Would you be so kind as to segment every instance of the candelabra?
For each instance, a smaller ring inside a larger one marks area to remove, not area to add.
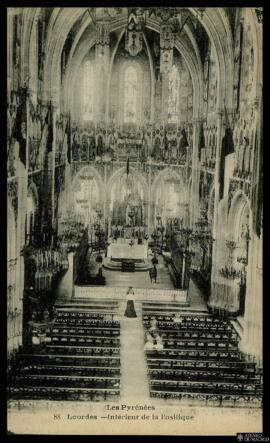
[[[135,208],[133,206],[128,213],[128,215],[131,221],[131,226],[134,227],[135,212]]]
[[[156,217],[157,222],[157,226],[155,227],[154,231],[151,236],[154,241],[154,248],[157,250],[163,249],[164,242],[164,238],[165,228],[162,224],[162,219],[161,215],[158,214]]]
[[[227,240],[226,243],[226,245],[230,252],[232,255],[232,253],[237,247],[237,245],[235,241],[231,240]]]
[[[98,254],[96,258],[96,262],[102,262],[103,260],[101,253],[100,255],[100,250],[104,247],[105,233],[103,229],[102,228],[101,223],[102,213],[100,209],[97,209],[97,216],[98,220],[96,224],[94,226],[95,231],[95,235],[98,239]]]
[[[247,264],[247,257],[241,256],[242,257],[237,257],[237,262],[241,263],[246,266]]]
[[[195,225],[197,227],[196,228],[193,234],[193,241],[198,243],[203,252],[202,255],[202,267],[204,270],[205,264],[205,259],[207,251],[208,251],[209,255],[209,267],[211,268],[212,247],[214,240],[212,236],[211,230],[209,229],[209,225],[207,217],[205,211],[202,211],[202,215]]]
[[[219,272],[222,276],[228,279],[234,280],[235,279],[239,279],[241,276],[241,271],[236,271],[236,270],[233,266],[225,265],[225,267],[222,267]]]
[[[192,229],[188,228],[181,228],[178,232],[180,235],[181,239],[180,243],[180,247],[183,252],[188,252],[186,251],[192,252],[190,248],[191,248],[191,241],[193,241],[194,237],[194,233]]]

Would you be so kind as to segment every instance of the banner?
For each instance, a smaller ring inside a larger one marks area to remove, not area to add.
[[[221,151],[220,165],[219,176],[219,199],[221,200],[224,196],[224,187],[225,165],[225,160],[226,156],[232,153],[234,153],[234,147],[233,136],[229,121],[227,112],[225,107],[225,112],[224,116],[225,116],[224,122],[225,126],[225,134],[222,140]]]
[[[27,112],[26,108],[27,104],[27,92],[25,88],[21,90],[20,99],[20,103],[18,107],[13,128],[12,133],[12,137],[18,141],[19,145],[19,157],[21,162],[26,166],[26,144]]]

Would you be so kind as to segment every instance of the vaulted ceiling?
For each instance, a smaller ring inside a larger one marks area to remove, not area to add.
[[[145,48],[150,47],[153,35],[160,32],[161,24],[173,20],[177,27],[175,46],[182,56],[186,63],[190,72],[197,101],[198,114],[202,93],[202,65],[210,44],[213,48],[218,66],[218,107],[226,103],[228,108],[232,108],[232,93],[230,93],[233,76],[233,39],[237,8],[136,8],[138,13],[144,15],[144,32]],[[45,74],[44,83],[44,98],[48,97],[58,102],[61,89],[61,52],[66,51],[68,72],[72,72],[82,61],[89,50],[95,44],[96,32],[96,23],[105,22],[110,32],[110,45],[113,53],[118,46],[127,26],[128,14],[128,8],[25,8],[24,17],[25,35],[25,42],[30,41],[30,51],[25,50],[25,59],[31,58],[31,34],[34,21],[42,13],[47,23],[45,59],[44,70]],[[31,63],[24,62],[24,74],[25,78],[29,77],[29,69]],[[71,77],[67,77],[69,82]]]

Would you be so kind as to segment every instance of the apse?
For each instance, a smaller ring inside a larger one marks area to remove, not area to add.
[[[124,169],[123,172],[116,177],[111,187],[110,198],[110,216],[112,225],[131,226],[144,226],[146,222],[145,206],[144,205],[145,193],[142,185],[138,178],[137,174],[132,171],[127,173]]]

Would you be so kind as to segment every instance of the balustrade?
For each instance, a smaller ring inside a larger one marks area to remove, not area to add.
[[[183,127],[156,125],[153,127],[150,125],[122,127],[108,124],[107,126],[100,123],[94,127],[80,126],[73,125],[72,130],[72,157],[73,161],[80,161],[87,162],[101,159],[105,161],[117,160],[120,161],[128,158],[132,161],[138,161],[143,162],[148,161],[152,162],[187,165],[187,158],[190,158],[189,150],[192,145],[192,124],[186,123]]]

